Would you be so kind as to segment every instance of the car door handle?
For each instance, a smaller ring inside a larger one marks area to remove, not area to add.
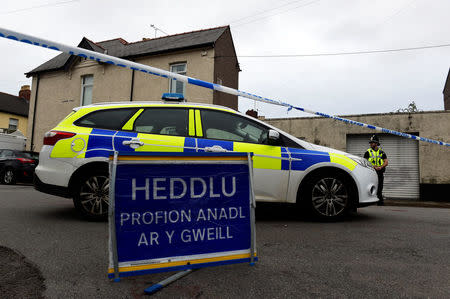
[[[203,149],[207,152],[227,152],[227,150],[218,145],[215,145],[211,147],[206,147]]]
[[[127,140],[122,142],[122,144],[126,146],[130,146],[130,148],[135,149],[139,148],[139,147],[144,145],[144,142],[141,141],[137,138],[132,138],[131,140]]]

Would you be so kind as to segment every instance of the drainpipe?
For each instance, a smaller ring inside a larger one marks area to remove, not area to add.
[[[33,151],[34,149],[34,141],[35,123],[35,119],[37,107],[38,101],[38,94],[39,88],[40,76],[41,75],[37,74],[37,78],[36,89],[34,105],[33,114],[32,127],[31,138],[30,147],[30,151]]]
[[[134,88],[134,84],[135,70],[132,70],[131,86],[130,98],[130,102],[133,101],[133,94]]]

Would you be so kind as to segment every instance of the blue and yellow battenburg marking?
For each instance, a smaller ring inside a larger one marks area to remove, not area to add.
[[[85,128],[79,128],[82,132],[82,134],[76,136],[72,139],[68,139],[60,140],[55,146],[51,154],[51,158],[62,158],[71,157],[86,158],[103,157],[108,158],[113,151],[128,152],[204,152],[206,147],[219,146],[230,152],[251,152],[256,155],[253,158],[253,167],[257,169],[262,169],[304,171],[315,164],[322,163],[332,163],[341,165],[351,171],[356,167],[357,163],[344,155],[332,153],[293,148],[248,143],[218,140],[212,140],[199,138],[162,135],[154,135],[123,131],[118,131],[99,129]],[[131,140],[133,138],[138,138],[145,143],[135,150],[126,145],[122,142]],[[67,150],[68,148],[77,146],[76,141],[80,141],[79,149],[85,149],[79,153]],[[85,140],[86,146],[81,140]]]
[[[195,154],[183,156],[175,155],[171,153],[159,153],[155,155],[150,156],[146,156],[144,152],[142,156],[138,155],[129,155],[125,152],[121,152],[119,156],[117,157],[117,161],[175,161],[173,160],[182,161],[193,161],[191,162],[200,161],[247,161],[248,159],[245,153],[236,153],[238,152],[229,153],[225,156],[220,153],[211,153],[207,156],[198,156]],[[114,159],[112,155],[110,155],[109,159],[112,160]]]

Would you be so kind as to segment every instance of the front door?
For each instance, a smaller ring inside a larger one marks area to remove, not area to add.
[[[195,123],[197,138],[197,146],[199,150],[222,151],[252,152],[254,155],[254,182],[255,196],[258,201],[286,201],[286,197],[289,178],[289,164],[287,151],[283,146],[268,145],[268,128],[257,122],[237,114],[224,111],[209,109],[197,109],[195,112]]]

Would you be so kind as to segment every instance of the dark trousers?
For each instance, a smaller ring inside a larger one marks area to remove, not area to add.
[[[379,202],[383,203],[383,198],[382,193],[383,189],[384,177],[384,172],[378,171],[377,170],[378,180],[378,188],[377,197],[379,198]]]

